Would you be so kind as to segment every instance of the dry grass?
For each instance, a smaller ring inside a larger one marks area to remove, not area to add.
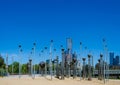
[[[43,77],[37,77],[34,79],[33,79],[30,77],[21,77],[20,79],[17,77],[8,77],[0,78],[0,85],[104,85],[104,83],[103,81],[100,81],[96,79],[92,79],[92,81],[85,80],[81,80],[78,78],[74,79],[70,78],[65,78],[65,80],[61,80],[54,78],[52,79],[54,80],[50,80],[50,78],[48,75],[47,78]],[[120,85],[120,80],[109,80],[105,85]]]

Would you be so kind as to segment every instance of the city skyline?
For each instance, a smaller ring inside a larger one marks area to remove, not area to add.
[[[43,49],[39,50],[40,49],[35,49],[35,57],[34,54],[31,54],[33,46],[32,47],[31,49],[27,49],[25,52],[23,51],[24,47],[23,49],[21,44],[22,53],[20,55],[19,50],[19,44],[18,47],[17,51],[19,51],[15,54],[16,53],[10,54],[8,53],[2,54],[2,56],[5,60],[6,63],[6,58],[8,55],[8,60],[9,64],[11,64],[13,60],[12,60],[14,57],[14,61],[18,61],[18,63],[20,58],[23,59],[19,62],[26,63],[27,63],[31,56],[32,60],[33,58],[34,63],[38,64],[39,63],[42,61],[47,61],[45,60],[50,59],[50,54],[49,56],[50,52],[50,44],[48,47],[44,46]],[[93,56],[94,60],[94,67],[97,62],[98,64],[98,59],[99,59],[101,54],[103,54],[103,58],[105,54],[105,58],[106,57],[106,53],[103,53],[106,51],[102,50],[100,51],[92,50],[88,49],[87,47],[83,47],[81,52],[81,49],[77,50],[73,50],[72,48],[72,53],[73,55],[75,51],[76,52],[77,58],[79,61],[81,57],[81,64],[82,62],[82,58],[84,58],[88,59],[88,56],[89,54]],[[62,54],[61,49],[63,48],[59,47],[62,45],[58,45],[60,46],[56,49],[54,45],[52,48],[52,57],[53,61],[56,57],[56,56],[60,56],[59,57],[60,62],[62,58],[61,52]],[[114,51],[109,51],[107,52],[108,54],[108,58],[106,59],[110,59],[110,57],[109,53],[113,52]],[[69,50],[67,48],[67,44],[66,46],[64,46],[62,47],[66,50],[65,51]],[[119,54],[114,53],[116,57],[117,56],[120,56]],[[29,52],[26,51],[29,50]],[[87,60],[86,63],[88,63]],[[111,62],[110,60],[109,62]],[[96,53],[97,52],[99,53]]]
[[[36,56],[38,57],[41,51],[45,46],[48,47],[48,51],[49,53],[50,41],[52,38],[53,40],[53,47],[57,49],[57,53],[55,54],[61,55],[60,49],[60,45],[63,45],[65,49],[66,47],[66,38],[72,38],[73,42],[73,53],[75,50],[78,55],[80,54],[80,42],[82,42],[83,46],[83,52],[85,52],[85,47],[89,48],[88,49],[88,53],[90,50],[95,57],[96,55],[96,61],[101,52],[102,54],[103,52],[103,45],[102,41],[104,37],[105,38],[107,43],[108,49],[109,52],[113,52],[117,55],[120,55],[120,48],[119,44],[120,42],[119,38],[120,34],[120,24],[119,26],[120,20],[120,1],[114,0],[103,0],[97,1],[95,0],[91,1],[87,0],[83,1],[74,0],[51,0],[39,1],[35,0],[34,2],[32,1],[18,1],[10,0],[12,1],[7,1],[3,0],[5,1],[0,1],[0,33],[0,40],[1,38],[0,47],[0,53],[5,56],[7,52],[10,56],[15,55],[15,56],[19,54],[18,49],[18,45],[21,44],[22,46],[23,52],[23,56],[25,56],[29,57],[34,42],[36,42]]]

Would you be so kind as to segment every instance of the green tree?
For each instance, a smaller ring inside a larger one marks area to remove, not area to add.
[[[39,73],[39,65],[37,64],[35,64],[35,69],[36,73]]]
[[[8,67],[8,71],[11,75],[12,71],[12,65],[13,65],[13,72],[14,74],[18,74],[19,72],[19,63],[17,62],[12,62],[14,63],[9,65]]]
[[[27,74],[28,72],[28,65],[27,64],[23,64],[22,67],[22,74]]]
[[[0,53],[0,76],[4,76],[5,74],[5,66],[6,66],[4,62],[4,59],[1,55]]]
[[[4,64],[4,59],[0,54],[0,68],[4,68],[5,62]]]
[[[88,63],[85,67],[86,77],[88,77],[88,72],[89,68]]]
[[[13,71],[15,74],[19,73],[19,62],[13,62]]]
[[[12,65],[9,65],[8,67],[8,71],[11,75],[12,71]]]

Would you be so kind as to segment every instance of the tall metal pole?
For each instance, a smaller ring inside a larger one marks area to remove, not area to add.
[[[106,68],[107,72],[106,70],[106,76],[108,82],[109,79],[109,61],[108,54],[108,50],[107,45],[105,45],[105,49],[106,59]]]
[[[83,79],[85,79],[86,75],[85,64],[85,62],[86,58],[83,58]]]
[[[21,54],[22,50],[21,47],[23,46],[19,45],[19,78],[21,78],[21,64],[20,59],[21,61]]]
[[[14,60],[14,56],[12,56],[12,76],[14,73],[14,64],[13,66]]]
[[[106,55],[108,59],[107,58],[108,62],[107,60],[108,64],[108,82],[109,80],[109,59],[108,52],[108,48],[107,51],[107,55]]]
[[[32,78],[33,72],[33,61],[32,56],[33,52],[29,53],[31,54],[30,57],[31,55],[30,62],[31,62],[30,67],[31,67],[30,70],[31,74],[30,72]]]
[[[61,79],[64,80],[64,65],[65,61],[63,60],[65,60],[64,49],[62,49],[62,57],[61,70]]]
[[[58,67],[59,59],[57,55],[56,57],[56,64],[57,62],[56,67],[56,78],[59,78],[59,65]]]
[[[6,54],[6,71],[8,77],[8,54]]]
[[[69,58],[68,56],[68,62],[69,74],[69,78],[71,76],[70,72],[71,74],[70,67],[70,60],[71,56],[70,49],[68,49],[69,55],[68,53]]]
[[[109,65],[108,52],[106,41],[107,40],[103,39],[103,43],[104,51],[104,70],[105,70],[104,74],[105,72],[104,77],[104,83],[106,83],[106,79],[109,80]],[[105,59],[106,59],[106,60],[105,61]]]
[[[50,47],[50,69],[51,79],[52,81],[52,74],[53,76],[52,71],[52,50],[53,40],[51,40]]]
[[[32,79],[34,79],[34,59],[33,61],[34,57],[33,54],[34,56],[34,48],[32,48],[31,57],[32,55]]]
[[[56,73],[56,69],[55,71],[56,66],[55,65],[55,60],[53,64],[54,68],[54,76]],[[54,55],[56,58],[56,49],[54,49]]]
[[[80,64],[81,67],[81,62],[82,52],[82,42],[80,42]],[[80,81],[81,79],[81,70],[82,70],[80,66],[80,69],[79,68],[80,72]]]
[[[32,59],[29,59],[29,75],[32,76]]]
[[[39,77],[40,75],[40,61],[39,63]],[[40,59],[41,57],[41,52],[39,55]]]
[[[92,73],[92,77],[94,77],[94,64],[93,55],[92,57],[92,66],[93,72]]]
[[[72,39],[70,38],[65,39],[67,40],[67,48],[69,53],[68,54],[68,61],[69,73],[69,78],[71,75],[71,71],[70,64],[72,61],[72,55],[71,57],[72,51]]]
[[[98,80],[101,80],[101,77],[100,79],[101,73],[100,75],[101,71],[100,73],[101,69],[100,64],[100,59],[98,59]]]
[[[101,79],[103,79],[103,73],[104,75],[103,71],[104,73],[103,68],[103,56],[104,55],[100,54],[100,70],[101,74],[100,72]]]
[[[74,62],[73,67],[73,79],[77,77],[77,66],[76,68],[77,62],[77,56],[75,51],[74,53],[73,57],[74,55],[73,60],[73,64]]]
[[[88,58],[88,80],[91,80],[91,65],[90,61],[91,55],[89,53]]]
[[[108,62],[107,53],[107,46],[105,41],[105,51],[106,63],[106,83],[108,79],[108,63],[107,60]]]
[[[105,61],[105,39],[103,39],[103,43],[104,53],[104,85],[106,82],[106,74]]]
[[[46,57],[48,56],[45,56],[45,77],[47,74],[47,64],[46,60],[47,58]],[[45,49],[45,55],[46,53],[47,47],[43,48]]]
[[[43,68],[41,68],[41,74],[43,77],[44,72],[43,74]],[[41,50],[41,57],[43,57],[43,54],[44,50]],[[41,67],[41,62],[40,65]]]
[[[35,59],[35,53],[36,43],[33,43],[34,49],[33,47],[33,51],[34,55],[33,54],[34,58]],[[35,61],[34,59],[34,65],[33,63],[34,68],[33,66],[34,71],[34,75],[33,79],[35,79]]]

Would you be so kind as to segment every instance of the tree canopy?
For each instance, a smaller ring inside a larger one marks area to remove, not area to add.
[[[3,68],[5,64],[4,62],[4,58],[0,55],[0,68]]]

